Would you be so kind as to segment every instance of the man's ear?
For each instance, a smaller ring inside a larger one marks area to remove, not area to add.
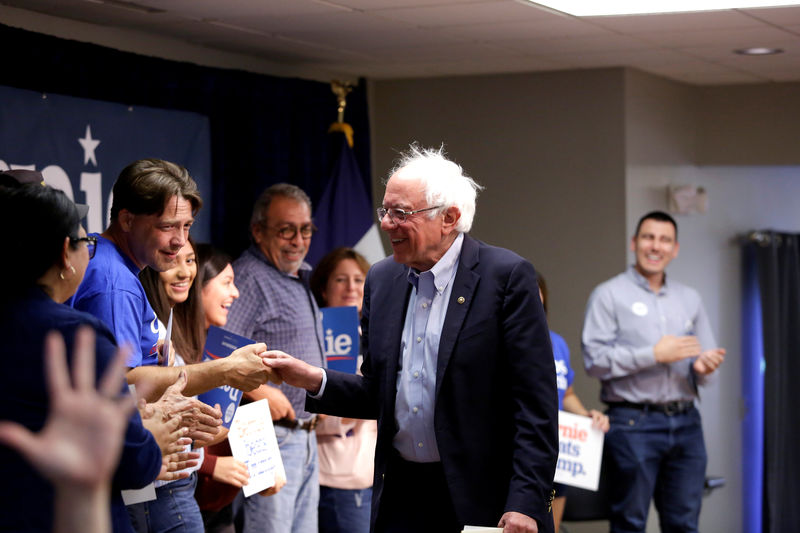
[[[123,209],[118,212],[117,217],[117,221],[121,230],[127,233],[131,231],[132,226],[135,215],[126,209]]]
[[[251,233],[253,240],[255,243],[260,245],[261,241],[261,234],[260,229],[258,224],[252,224],[250,230],[251,228]]]
[[[443,214],[443,228],[442,230],[444,234],[448,234],[455,231],[455,227],[461,216],[460,210],[456,206],[451,206],[446,209]]]

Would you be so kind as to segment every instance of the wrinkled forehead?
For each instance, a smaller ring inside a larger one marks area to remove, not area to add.
[[[311,212],[307,203],[297,199],[284,196],[276,196],[272,200],[264,213],[264,218],[269,225],[294,224],[300,226],[311,223]]]
[[[420,205],[424,200],[424,188],[421,180],[417,177],[407,174],[401,174],[400,171],[389,178],[384,196],[384,207],[414,207]]]

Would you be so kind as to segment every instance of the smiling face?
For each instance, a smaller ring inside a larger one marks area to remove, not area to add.
[[[191,203],[183,197],[173,196],[166,202],[164,211],[161,215],[153,214],[148,215],[131,213],[125,209],[121,211],[118,218],[123,229],[127,234],[127,241],[132,260],[140,268],[148,266],[161,273],[175,266],[178,253],[187,241],[189,229],[194,221]]]
[[[327,305],[331,307],[350,306],[356,306],[360,315],[362,305],[365,274],[361,269],[356,261],[348,258],[340,261],[329,277],[322,295]]]
[[[204,283],[202,290],[202,300],[205,317],[205,327],[207,328],[212,325],[223,327],[227,322],[229,308],[234,300],[239,297],[239,293],[234,284],[234,272],[232,267],[229,263],[218,275]]]
[[[403,223],[394,223],[389,215],[384,216],[381,221],[381,229],[388,234],[396,261],[421,271],[429,270],[445,253],[456,236],[455,225],[459,215],[457,207],[449,207],[443,213],[437,210],[409,215]],[[413,211],[429,207],[424,197],[420,181],[412,178],[401,178],[395,175],[388,180],[382,206],[387,209],[398,208],[407,211]]]
[[[193,282],[197,274],[197,264],[194,250],[188,240],[176,255],[176,265],[168,270],[159,273],[159,277],[163,285],[169,302],[171,306],[186,301]]]
[[[252,228],[253,239],[270,262],[279,270],[287,274],[296,275],[306,256],[311,241],[311,237],[304,238],[299,230],[312,225],[310,208],[305,202],[282,196],[275,196],[270,203],[263,223]],[[291,239],[286,239],[280,236],[279,232],[286,227],[293,227],[297,230]]]
[[[646,219],[642,223],[636,236],[632,237],[631,248],[636,257],[636,268],[638,272],[648,279],[660,281],[668,264],[678,255],[679,247],[676,238],[675,227],[669,222],[650,219]]]

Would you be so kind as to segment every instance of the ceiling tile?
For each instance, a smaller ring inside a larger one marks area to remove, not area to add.
[[[800,7],[776,7],[772,8],[750,9],[738,10],[743,13],[773,24],[781,26],[789,24],[800,24]]]
[[[586,20],[603,27],[630,34],[658,31],[679,31],[713,29],[730,28],[739,28],[762,25],[759,21],[733,10],[722,11],[649,15],[620,16],[600,17],[587,17]]]
[[[463,25],[478,25],[511,22],[534,21],[545,22],[569,18],[565,16],[551,13],[513,1],[503,2],[484,2],[464,4],[454,4],[436,5],[413,8],[379,10],[372,12],[379,16],[420,26],[445,27]]]

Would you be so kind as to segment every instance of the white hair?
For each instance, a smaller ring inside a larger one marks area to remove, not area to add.
[[[401,154],[397,164],[390,173],[390,177],[395,176],[400,179],[414,179],[420,182],[428,206],[440,205],[440,209],[429,211],[428,216],[432,217],[450,207],[457,207],[460,212],[460,217],[455,227],[456,231],[466,234],[471,228],[475,214],[477,193],[484,188],[464,173],[461,166],[445,157],[444,145],[437,149],[420,147],[417,143],[412,143],[407,151]]]

